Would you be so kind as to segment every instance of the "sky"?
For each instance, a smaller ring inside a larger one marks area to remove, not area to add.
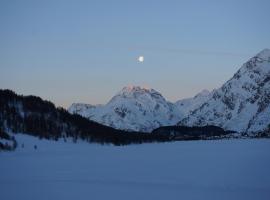
[[[94,104],[107,103],[113,95],[127,85],[138,85],[153,88],[162,93],[168,100],[173,102],[180,99],[193,96],[205,88],[211,90],[219,87],[232,76],[241,66],[245,62],[264,48],[270,48],[270,28],[269,24],[270,14],[270,0],[196,0],[121,0],[84,0],[48,0],[44,1],[38,0],[0,0],[0,89],[11,89],[20,94],[29,95],[36,95],[53,102],[58,106],[68,107],[72,102],[78,102]],[[138,56],[144,56],[144,63],[137,62]]]

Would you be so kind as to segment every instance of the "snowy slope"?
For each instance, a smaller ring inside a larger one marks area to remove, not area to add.
[[[103,106],[101,105],[95,105],[80,103],[74,103],[69,107],[68,111],[71,113],[75,113],[79,114],[83,116],[87,116],[90,117],[89,114],[90,113],[94,113],[97,109],[98,108]]]
[[[180,113],[180,116],[183,117],[184,117],[189,114],[190,111],[194,110],[199,107],[206,101],[211,97],[210,93],[209,91],[205,89],[193,97],[180,100],[175,103]]]
[[[76,113],[98,122],[105,125],[120,129],[129,130],[149,132],[154,129],[161,126],[166,125],[173,125],[177,123],[180,119],[179,112],[176,106],[168,101],[158,92],[153,89],[149,89],[136,86],[128,86],[130,87],[125,87],[116,95],[104,106],[95,106],[84,104],[72,104],[70,108],[69,107],[69,112]]]
[[[220,88],[211,93],[204,103],[199,107],[193,110],[182,120],[177,124],[190,126],[199,125],[199,126],[206,125],[215,125],[220,126],[226,129],[242,132],[254,132],[263,130],[268,128],[270,124],[270,49],[265,49],[245,63],[232,78],[228,81]]]
[[[35,137],[17,134],[18,147],[15,152],[0,152],[0,188],[2,200],[27,200],[31,199],[44,200],[72,200],[76,199],[83,200],[104,200],[108,199],[127,200],[162,200],[166,199],[173,200],[199,200],[203,199],[212,200],[242,200],[268,200],[270,195],[270,178],[269,174],[270,164],[270,139],[197,141],[137,145],[133,145],[121,147],[91,144],[79,141],[75,144],[71,142],[40,140]],[[34,145],[38,146],[35,151]]]

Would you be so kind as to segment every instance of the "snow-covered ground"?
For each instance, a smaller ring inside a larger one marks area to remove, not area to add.
[[[0,152],[0,198],[4,200],[25,200],[34,199],[38,200],[83,199],[132,199],[136,200],[165,199],[227,199],[246,199],[270,199],[270,140],[264,139],[201,141],[188,141],[169,143],[134,145],[121,147],[96,145],[83,142],[74,143],[70,142],[39,140],[30,136],[15,135],[19,144],[16,152]],[[24,149],[20,146],[24,142]],[[33,149],[36,144],[38,149]]]

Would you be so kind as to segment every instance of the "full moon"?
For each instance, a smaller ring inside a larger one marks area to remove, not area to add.
[[[139,62],[144,62],[144,56],[139,56],[138,59]]]

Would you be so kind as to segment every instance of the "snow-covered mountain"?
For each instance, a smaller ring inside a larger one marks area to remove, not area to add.
[[[177,101],[175,104],[169,102],[158,92],[152,89],[148,89],[137,86],[125,87],[105,105],[72,104],[68,112],[79,114],[97,122],[119,129],[150,132],[152,130],[161,126],[175,125],[178,121],[178,125],[196,126],[213,125],[219,126],[229,130],[234,130],[240,132],[257,132],[270,128],[270,49],[265,49],[245,63],[230,80],[225,83],[222,87],[211,92],[204,90],[193,97]]]
[[[245,63],[230,80],[225,83],[222,87],[214,91],[206,96],[204,102],[198,107],[194,109],[183,119],[177,125],[199,126],[208,125],[215,125],[220,126],[226,129],[234,130],[240,132],[254,132],[261,131],[270,127],[270,49],[265,49]]]
[[[193,97],[180,100],[175,103],[180,113],[179,112],[180,117],[184,117],[188,115],[190,111],[194,110],[199,107],[212,96],[209,95],[212,93],[205,89]]]
[[[116,95],[105,105],[94,106],[87,104],[72,104],[68,110],[72,113],[76,113],[95,121],[105,125],[120,129],[136,131],[140,131],[149,132],[156,128],[166,125],[174,125],[180,120],[179,111],[176,105],[167,101],[160,93],[153,89],[149,89],[137,86],[128,86],[130,87],[125,87]]]

